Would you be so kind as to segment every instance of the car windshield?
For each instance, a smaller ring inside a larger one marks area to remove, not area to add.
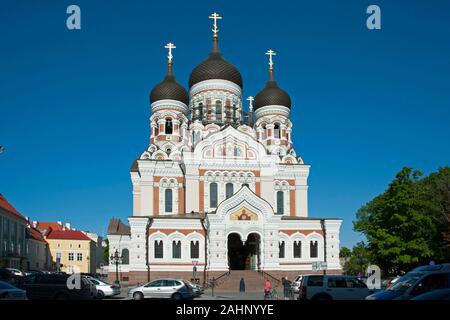
[[[392,291],[397,291],[401,292],[405,291],[409,288],[416,284],[418,280],[422,277],[422,273],[409,273],[399,278],[397,281],[387,288],[387,290]]]
[[[11,289],[15,289],[17,288],[12,285],[6,282],[0,281],[0,290]]]

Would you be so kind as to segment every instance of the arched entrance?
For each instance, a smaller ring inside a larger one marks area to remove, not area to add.
[[[228,235],[228,265],[230,270],[258,270],[260,265],[260,246],[261,240],[259,234],[255,233],[249,234],[246,240],[242,242],[240,235],[236,233],[232,233]]]

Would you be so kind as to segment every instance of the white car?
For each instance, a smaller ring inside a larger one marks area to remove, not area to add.
[[[300,286],[302,282],[303,275],[299,275],[295,277],[291,285],[292,291],[295,293],[299,293]]]
[[[0,300],[27,300],[26,292],[25,290],[19,289],[12,285],[6,282],[2,281],[0,281]]]
[[[19,276],[22,277],[26,275],[21,271],[19,269],[11,268],[6,268],[10,271],[16,276]]]
[[[102,299],[102,298],[115,296],[120,294],[120,287],[92,277],[88,277],[89,280],[96,286],[97,294],[98,298]]]

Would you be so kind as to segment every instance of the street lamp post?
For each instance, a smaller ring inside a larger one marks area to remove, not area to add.
[[[116,283],[119,283],[118,268],[118,266],[122,258],[119,254],[118,250],[116,249],[113,255],[112,253],[110,257],[111,262],[115,263],[116,269]]]

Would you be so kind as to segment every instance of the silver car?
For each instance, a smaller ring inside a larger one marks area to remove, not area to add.
[[[120,294],[120,287],[98,279],[92,277],[88,277],[89,281],[95,285],[97,292],[97,296],[100,300],[106,297],[110,297],[115,296]]]
[[[141,300],[145,298],[158,298],[162,299],[165,298],[169,298],[177,300],[186,299],[192,299],[194,296],[193,290],[189,283],[184,280],[180,279],[159,279],[150,282],[144,285],[140,286],[134,288],[129,291],[129,297],[135,300]]]
[[[6,282],[2,281],[0,281],[0,300],[27,300],[26,292],[25,290],[19,289],[12,285]]]

